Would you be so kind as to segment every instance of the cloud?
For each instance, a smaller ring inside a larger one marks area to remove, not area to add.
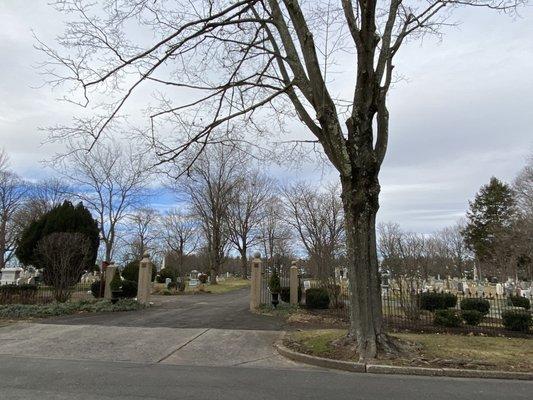
[[[515,19],[487,10],[464,9],[454,15],[461,25],[447,29],[441,43],[433,37],[410,43],[402,49],[396,61],[396,70],[405,78],[395,84],[389,98],[391,117],[390,145],[381,176],[382,189],[380,221],[398,221],[407,229],[426,233],[452,223],[463,214],[476,191],[493,175],[509,181],[524,163],[526,155],[533,150],[532,132],[533,120],[533,80],[530,75],[533,62],[533,18],[531,14]],[[38,163],[63,149],[61,143],[42,145],[45,136],[38,128],[66,121],[72,116],[73,108],[54,99],[60,94],[40,87],[41,78],[34,67],[42,56],[33,49],[32,29],[49,43],[61,30],[62,17],[44,2],[13,1],[0,3],[3,26],[0,32],[0,77],[0,146],[5,147],[10,155],[13,167],[21,174],[33,178],[49,173]],[[326,182],[337,178],[337,174],[329,169],[323,170],[304,165],[300,170],[272,167],[271,174],[285,180],[304,178],[312,182]],[[332,76],[332,92],[347,95],[353,87],[353,55],[347,54],[338,58],[338,73]],[[292,123],[293,135],[306,136],[305,129]],[[157,208],[173,203],[169,196]]]

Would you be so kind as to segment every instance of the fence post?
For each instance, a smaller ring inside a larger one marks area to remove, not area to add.
[[[297,305],[298,303],[298,295],[299,283],[297,262],[292,260],[292,264],[290,268],[289,282],[290,284],[290,304],[293,305]]]
[[[145,253],[142,260],[140,261],[138,282],[137,301],[142,304],[148,304],[150,299],[151,289],[151,280],[153,265],[151,261],[148,253]]]
[[[106,267],[105,272],[105,283],[104,298],[109,300],[112,298],[111,287],[111,282],[114,276],[117,269],[117,267],[112,263]]]
[[[250,301],[250,310],[253,311],[258,308],[260,304],[261,290],[262,269],[261,262],[260,253],[256,252],[252,261],[251,272],[251,278]]]

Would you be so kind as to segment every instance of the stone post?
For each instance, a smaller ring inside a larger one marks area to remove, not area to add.
[[[104,298],[109,300],[112,298],[111,287],[111,282],[114,276],[117,269],[117,267],[112,263],[106,267],[105,272],[105,283]]]
[[[293,305],[297,305],[298,303],[298,293],[299,283],[297,261],[292,261],[292,264],[290,268],[290,274],[289,278],[290,286],[290,304]]]
[[[261,284],[262,274],[261,257],[259,252],[256,252],[252,261],[251,272],[251,282],[250,305],[250,310],[253,311],[259,307],[261,299]]]
[[[148,253],[145,253],[142,260],[140,261],[138,283],[137,301],[142,304],[148,304],[150,299],[151,289],[151,280],[153,265],[149,257],[150,257]]]

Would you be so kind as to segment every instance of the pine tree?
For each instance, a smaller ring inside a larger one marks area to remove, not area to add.
[[[517,213],[516,202],[513,192],[509,185],[502,182],[493,176],[488,184],[483,186],[476,195],[474,201],[469,202],[469,210],[467,213],[467,225],[463,232],[464,239],[468,248],[475,253],[477,260],[483,263],[492,261],[495,255],[498,239],[509,234],[512,229]]]
[[[40,240],[49,234],[58,232],[79,233],[84,234],[88,239],[90,243],[91,255],[88,261],[88,267],[93,266],[96,260],[100,240],[99,237],[99,231],[97,223],[93,218],[89,210],[80,203],[75,206],[66,200],[64,203],[54,208],[39,218],[28,225],[21,235],[17,243],[16,255],[19,261],[25,265],[31,265],[37,268],[45,268],[37,253],[37,245]]]

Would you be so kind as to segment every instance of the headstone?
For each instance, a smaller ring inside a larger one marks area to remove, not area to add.
[[[504,292],[503,287],[501,283],[497,283],[496,286],[496,294],[500,296],[504,294]]]
[[[170,278],[166,278],[165,281],[165,285],[168,286],[172,281],[172,279]]]
[[[20,279],[20,275],[22,271],[22,268],[16,267],[12,268],[5,268],[0,271],[1,273],[0,285],[3,285],[16,284],[17,280]]]
[[[200,281],[196,278],[192,279],[190,279],[188,285],[190,287],[194,287],[198,286],[199,282]]]
[[[311,287],[311,282],[309,280],[305,280],[303,281],[304,289],[305,290],[310,289]]]

